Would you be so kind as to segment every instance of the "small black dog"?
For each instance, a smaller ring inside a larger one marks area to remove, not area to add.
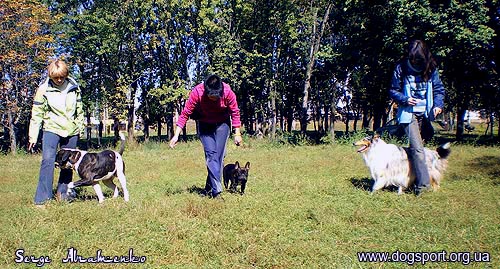
[[[239,162],[237,161],[233,164],[229,164],[224,167],[223,171],[224,185],[227,190],[228,188],[228,183],[231,182],[229,189],[232,192],[236,192],[237,185],[241,185],[241,190],[240,192],[243,196],[248,178],[248,172],[250,168],[250,162],[247,162],[244,168],[241,168]]]

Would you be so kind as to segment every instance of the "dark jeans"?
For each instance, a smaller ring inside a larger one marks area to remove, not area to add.
[[[207,169],[208,173],[206,181],[205,190],[213,196],[215,196],[222,192],[222,186],[221,181],[224,156],[225,156],[226,146],[230,131],[229,123],[210,124],[201,122],[199,124],[199,135],[204,149]]]
[[[42,159],[38,184],[34,199],[34,204],[42,204],[48,200],[53,199],[53,184],[56,154],[58,145],[62,148],[76,148],[78,139],[78,135],[67,137],[62,137],[49,131],[44,131],[42,139]],[[67,186],[72,180],[72,170],[69,169],[65,169],[60,171],[58,183],[57,192],[62,194],[62,196],[66,196]]]
[[[411,122],[408,124],[402,124],[409,139],[409,160],[413,168],[416,177],[414,185],[416,189],[426,188],[430,186],[430,177],[426,162],[424,147],[421,135],[420,128],[420,124],[422,121],[424,116],[418,116],[413,115]]]

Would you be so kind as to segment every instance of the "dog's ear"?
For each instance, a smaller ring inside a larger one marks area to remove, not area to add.
[[[81,155],[82,154],[78,151],[72,151],[70,154],[69,161],[74,164],[75,163],[78,161]]]
[[[248,170],[250,169],[250,162],[247,162],[245,166],[245,169]]]
[[[240,169],[240,165],[238,161],[235,162],[235,167],[236,169]]]

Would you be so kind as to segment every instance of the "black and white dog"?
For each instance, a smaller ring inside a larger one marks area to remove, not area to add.
[[[119,152],[107,150],[97,153],[88,153],[90,152],[74,149],[64,149],[59,150],[56,156],[56,167],[63,169],[73,169],[78,173],[80,180],[69,183],[67,192],[70,196],[75,187],[84,186],[93,186],[98,198],[99,204],[105,200],[99,182],[100,180],[108,187],[114,191],[113,198],[116,198],[119,194],[118,188],[113,182],[113,177],[118,177],[122,188],[125,201],[129,201],[129,194],[126,186],[125,165],[122,156],[125,146],[125,136],[120,132],[121,144]]]

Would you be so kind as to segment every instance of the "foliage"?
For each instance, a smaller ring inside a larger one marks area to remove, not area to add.
[[[10,149],[14,154],[17,150],[17,143],[27,144],[27,125],[31,109],[32,98],[43,77],[43,71],[54,50],[55,33],[51,31],[51,27],[60,18],[51,14],[47,8],[38,1],[19,1],[5,0],[0,7],[0,112],[2,116],[1,124],[9,131],[10,143]]]
[[[500,27],[497,1],[435,1],[383,0],[329,1],[195,0],[179,1],[127,0],[111,1],[99,0],[75,1],[44,0],[46,8],[35,1],[30,2],[51,13],[35,15],[41,28],[37,31],[32,23],[15,25],[14,21],[21,21],[26,8],[16,8],[28,3],[7,1],[2,10],[22,17],[2,16],[2,63],[2,78],[19,89],[34,89],[13,83],[19,81],[13,71],[22,77],[39,76],[49,56],[62,55],[77,66],[75,74],[82,86],[87,115],[118,116],[129,121],[129,135],[133,136],[134,115],[139,116],[146,124],[166,124],[168,132],[172,132],[175,113],[180,113],[189,90],[211,73],[218,73],[236,92],[245,129],[252,134],[261,132],[275,139],[279,130],[292,131],[293,120],[305,115],[303,125],[333,137],[338,99],[353,95],[344,112],[353,112],[362,116],[363,128],[375,129],[385,123],[389,110],[387,91],[395,63],[404,55],[407,42],[414,38],[425,39],[438,61],[440,73],[448,94],[445,111],[455,112],[458,121],[457,138],[461,137],[461,114],[467,109],[483,109],[499,114],[498,97],[498,73],[497,69]],[[26,123],[29,116],[28,109],[22,109],[18,116]],[[40,78],[34,77],[28,80],[33,86]],[[16,28],[20,25],[32,27],[27,30]],[[32,92],[27,92],[25,100],[30,100]],[[56,47],[44,44],[57,41]],[[18,35],[27,31],[32,35]],[[6,77],[7,68],[12,74]],[[15,53],[6,50],[12,47]]]

